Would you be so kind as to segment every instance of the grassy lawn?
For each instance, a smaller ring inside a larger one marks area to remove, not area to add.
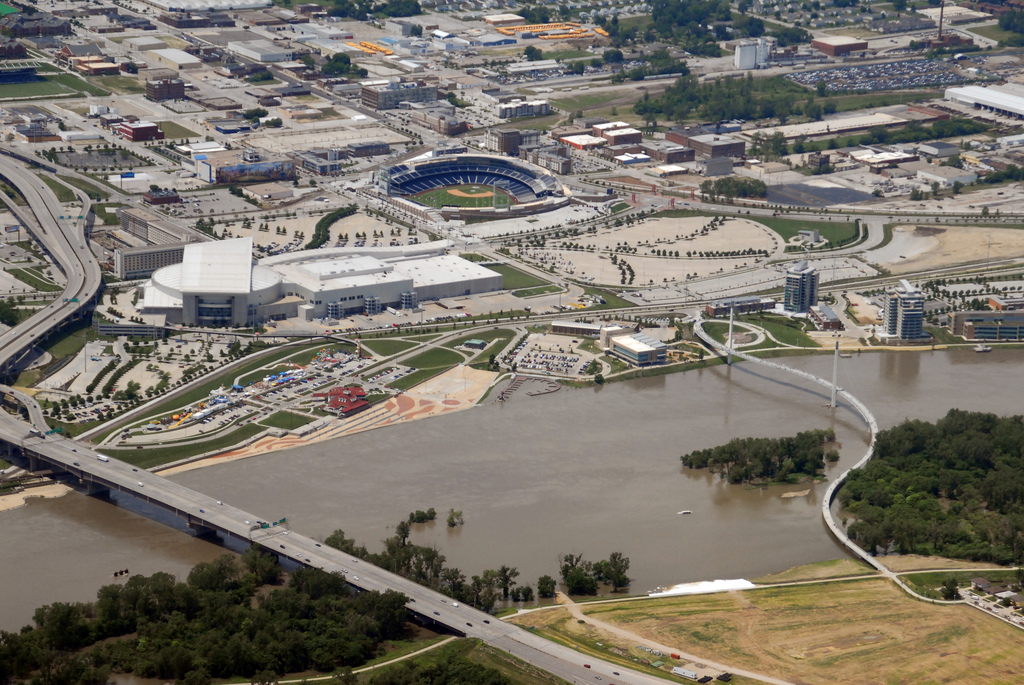
[[[400,390],[406,390],[433,377],[441,373],[446,369],[440,368],[430,368],[417,370],[395,381],[388,383],[390,387]]]
[[[172,121],[162,121],[157,123],[159,129],[165,133],[166,138],[171,139],[196,138],[198,134]]]
[[[95,78],[96,83],[116,94],[140,94],[145,92],[146,87],[144,82],[139,79],[126,76],[100,76]]]
[[[461,185],[458,186],[434,189],[412,196],[414,200],[430,207],[451,206],[473,208],[487,208],[495,206],[495,189],[486,185]],[[511,205],[511,195],[498,187],[497,194],[508,199],[507,203]]]
[[[551,103],[561,109],[573,111],[580,110],[585,110],[600,106],[607,102],[608,98],[607,94],[585,93],[561,99],[553,100]]]
[[[465,361],[465,357],[459,353],[455,351],[442,348],[434,348],[415,356],[404,362],[404,365],[418,369],[439,369],[453,366]]]
[[[408,350],[416,346],[416,343],[407,340],[382,338],[383,339],[363,339],[362,346],[379,355],[386,356],[391,356]]]
[[[821,347],[805,333],[801,320],[790,319],[783,316],[758,314],[741,317],[738,320],[764,328],[769,334],[782,344],[798,347],[813,348]]]
[[[562,685],[566,682],[532,665],[522,661],[500,650],[475,639],[460,639],[413,658],[413,663],[426,665],[441,664],[453,656],[461,656],[475,663],[495,669],[516,685]],[[403,668],[402,663],[383,667],[372,673],[394,669],[399,673]],[[455,673],[451,673],[443,682],[469,682],[456,677]],[[396,674],[396,679],[392,682],[407,682],[405,678]],[[385,673],[381,676],[387,682],[391,682],[389,674]]]
[[[444,347],[453,348],[466,342],[472,339],[482,340],[490,342],[500,338],[510,338],[514,336],[515,332],[509,329],[503,329],[499,328],[470,335],[445,343]]]
[[[123,203],[115,203],[99,203],[91,205],[93,213],[99,222],[106,226],[117,225],[120,223],[114,209],[127,206]]]
[[[832,246],[844,240],[849,240],[857,237],[857,228],[855,222],[843,221],[821,222],[811,222],[780,217],[749,217],[750,220],[763,224],[780,235],[784,241],[797,236],[800,230],[818,229],[822,238],[827,239]]]
[[[1016,583],[1015,571],[1011,570],[1001,571],[988,571],[966,570],[964,571],[937,571],[902,574],[900,577],[919,593],[928,597],[939,598],[941,594],[935,589],[942,585],[949,578],[955,578],[958,582],[961,590],[970,587],[972,578],[983,577],[993,583]]]
[[[223,450],[233,446],[265,430],[267,427],[254,423],[248,423],[220,437],[204,442],[188,444],[182,444],[166,447],[147,447],[143,449],[112,449],[102,448],[102,453],[141,468],[149,468],[216,450]]]
[[[43,173],[39,176],[44,182],[55,194],[59,202],[63,203],[68,202],[72,202],[76,200],[76,195],[72,190],[48,174]]]
[[[592,54],[584,50],[563,50],[561,51],[544,51],[543,58],[545,59],[564,60],[585,57],[593,57]]]
[[[549,285],[549,281],[543,280],[512,266],[505,264],[500,264],[483,267],[501,274],[503,277],[503,289],[514,290]]]
[[[611,291],[598,288],[588,287],[584,287],[585,294],[595,296],[599,296],[604,298],[606,302],[602,306],[601,304],[588,308],[588,310],[605,309],[613,309],[634,307],[634,304],[620,297]]]
[[[292,412],[278,411],[258,421],[259,424],[270,427],[292,430],[312,422],[317,418],[313,416],[300,416]]]
[[[57,175],[61,181],[78,189],[86,193],[89,198],[94,201],[105,200],[110,197],[110,193],[88,182],[75,177]]]
[[[757,578],[750,579],[753,583],[768,584],[825,579],[839,577],[876,574],[875,570],[862,561],[848,558],[843,558],[807,564]]]
[[[871,577],[859,580],[677,598],[584,606],[586,616],[620,626],[650,639],[738,667],[784,676],[788,681],[860,685],[883,683],[972,682],[1012,683],[1019,679],[1019,664],[1012,656],[1019,648],[1019,630],[965,606],[936,606],[910,599],[890,581]],[[521,624],[554,614],[539,632],[546,637],[576,640],[583,651],[600,642],[607,646],[596,648],[595,653],[609,659],[608,646],[617,644],[632,652],[636,643],[626,643],[592,625],[579,625],[560,608],[512,620]]]
[[[0,100],[16,98],[25,98],[67,96],[78,96],[84,93],[100,96],[105,96],[109,94],[106,90],[89,84],[73,74],[63,73],[43,76],[42,80],[28,83],[0,85]]]
[[[562,289],[556,285],[550,285],[546,286],[542,286],[520,290],[513,291],[512,294],[517,297],[530,297],[559,292]]]
[[[991,26],[966,27],[970,33],[974,33],[988,39],[996,41],[1004,41],[1016,35],[1014,32],[1002,30],[998,25],[989,25]]]
[[[459,255],[462,258],[472,262],[480,262],[489,261],[489,258],[479,254],[473,253],[463,253]]]
[[[27,269],[11,268],[6,271],[17,279],[25,283],[37,291],[46,292],[56,292],[63,289],[51,281],[41,278]]]

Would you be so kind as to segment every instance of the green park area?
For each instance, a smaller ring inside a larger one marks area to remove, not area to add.
[[[51,176],[47,174],[40,174],[40,177],[44,182],[55,194],[59,202],[63,203],[75,201],[76,197],[75,193],[68,187]]]
[[[503,277],[502,289],[514,290],[549,285],[548,281],[539,278],[507,264],[497,264],[484,267],[501,274]]]
[[[443,348],[434,348],[423,352],[403,362],[404,365],[415,369],[415,371],[392,382],[390,386],[399,390],[405,390],[444,372],[458,364],[465,362],[466,358],[456,351]]]
[[[110,194],[108,191],[104,190],[89,182],[74,176],[62,175],[58,175],[57,178],[64,183],[74,187],[84,192],[93,201],[105,200],[109,198]]]
[[[289,430],[293,430],[314,421],[317,418],[313,416],[301,416],[292,412],[282,411],[278,411],[260,420],[259,423],[265,426]]]
[[[27,83],[9,84],[0,85],[0,100],[54,97],[77,97],[85,94],[99,96],[110,95],[106,90],[90,84],[75,75],[67,73],[43,75],[39,80]]]
[[[56,292],[63,289],[39,271],[39,267],[30,267],[28,268],[11,268],[7,270],[12,276],[28,285],[35,290],[42,292]]]
[[[381,338],[379,339],[366,339],[362,340],[362,346],[367,349],[378,355],[385,356],[391,356],[405,351],[415,347],[416,343],[409,340]]]
[[[509,206],[515,202],[513,196],[500,188],[484,185],[461,185],[429,190],[411,197],[425,206],[439,208],[445,206],[450,206],[470,208],[486,208],[495,206],[495,195],[498,195],[498,206]]]

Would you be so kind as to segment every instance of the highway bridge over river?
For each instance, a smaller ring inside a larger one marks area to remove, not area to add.
[[[396,590],[408,596],[408,610],[457,634],[476,638],[572,683],[617,683],[641,685],[663,684],[663,680],[588,656],[466,606],[459,606],[442,594],[281,527],[262,529],[256,523],[259,517],[151,473],[106,456],[56,434],[47,435],[43,413],[33,398],[3,386],[0,390],[23,405],[33,426],[4,411],[0,411],[0,443],[4,457],[33,471],[45,470],[74,477],[87,493],[116,492],[130,495],[176,515],[199,534],[214,534],[249,544],[257,544],[281,558],[311,567],[345,574],[350,584],[362,590]],[[27,351],[56,329],[77,317],[93,305],[102,283],[99,265],[89,249],[84,230],[90,203],[80,195],[81,210],[65,210],[39,177],[9,157],[0,155],[0,176],[25,197],[28,208],[11,204],[12,210],[65,274],[68,283],[61,297],[0,337],[0,370],[8,374]],[[785,685],[785,681],[749,673],[761,681]]]

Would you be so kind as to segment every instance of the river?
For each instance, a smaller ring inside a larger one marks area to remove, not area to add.
[[[532,397],[521,392],[505,405],[489,402],[472,410],[179,474],[173,479],[272,521],[286,516],[294,531],[324,537],[337,528],[374,549],[411,510],[436,508],[440,521],[413,527],[412,541],[436,546],[468,576],[503,564],[518,567],[521,582],[533,584],[542,573],[557,576],[557,555],[574,551],[593,561],[619,550],[631,559],[632,593],[695,580],[750,577],[845,554],[826,532],[818,508],[825,484],[812,485],[810,496],[782,499],[779,494],[808,486],[759,489],[728,485],[710,473],[683,469],[679,455],[743,436],[782,436],[813,428],[833,427],[842,446],[840,463],[827,469],[831,478],[863,455],[867,439],[866,427],[850,409],[829,410],[827,395],[787,375],[742,364]],[[221,548],[101,501],[73,493],[59,500],[39,501],[2,515],[6,553],[0,557],[0,628],[13,629],[28,621],[35,606],[52,601],[89,600],[118,567],[146,574],[161,570],[180,575],[194,563],[222,554]],[[934,421],[953,407],[1006,414],[1023,413],[1019,390],[1024,351],[998,350],[991,352],[878,352],[841,359],[840,384],[870,406],[883,429],[911,417]],[[831,378],[831,356],[783,358],[783,363]],[[443,520],[450,507],[464,512],[465,526],[448,530]]]

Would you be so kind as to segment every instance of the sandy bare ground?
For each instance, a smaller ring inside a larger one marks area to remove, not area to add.
[[[62,484],[55,483],[53,484],[30,488],[21,492],[0,496],[0,511],[6,511],[17,508],[26,504],[27,500],[31,498],[57,498],[71,492],[71,488]]]
[[[772,584],[819,580],[864,575],[871,575],[877,572],[862,562],[851,558],[841,558],[832,560],[802,565],[760,577],[750,579],[753,583],[762,584]]]
[[[348,419],[334,420],[321,429],[303,436],[289,435],[279,438],[265,437],[247,446],[198,461],[159,471],[161,475],[172,475],[215,464],[242,459],[279,450],[303,446],[394,424],[399,422],[421,419],[471,408],[482,398],[497,377],[495,373],[458,366]]]
[[[985,261],[988,257],[1001,259],[1024,256],[1024,230],[1017,229],[951,226],[922,226],[910,227],[904,226],[902,231],[894,229],[893,240],[886,247],[870,251],[865,256],[869,261],[882,264],[894,274],[913,272],[971,262]]]
[[[933,556],[909,555],[898,555],[894,556],[881,556],[876,559],[891,570],[896,572],[919,571],[935,569],[991,569],[994,565],[990,562],[977,562]]]
[[[536,626],[537,632],[574,639],[605,656],[613,645],[631,654],[639,640],[653,641],[696,656],[797,683],[834,683],[846,685],[876,685],[880,683],[1024,683],[1024,663],[1020,659],[1021,630],[965,605],[939,606],[913,600],[887,579],[867,578],[833,583],[763,588],[740,592],[581,606],[588,624],[580,625],[564,608],[534,612],[513,619],[516,623]],[[604,631],[589,623],[591,619],[613,625],[637,637],[632,641]]]
[[[569,239],[568,242],[596,246],[598,253],[558,249],[561,241],[554,241],[549,248],[529,250],[528,254],[546,265],[554,264],[559,270],[579,276],[593,277],[599,283],[619,284],[621,279],[620,268],[611,262],[612,251],[621,243],[637,249],[637,254],[618,253],[615,260],[627,262],[634,269],[636,286],[654,282],[685,280],[687,273],[703,276],[721,272],[727,273],[744,265],[750,266],[755,263],[755,256],[707,259],[695,256],[698,252],[726,252],[750,249],[766,250],[772,255],[780,246],[778,236],[763,225],[743,219],[729,219],[721,226],[705,235],[699,235],[700,229],[711,221],[709,217],[655,218],[634,226],[622,227],[589,236]],[[655,250],[679,252],[680,258],[659,257],[653,254]],[[694,256],[686,257],[688,251]]]

